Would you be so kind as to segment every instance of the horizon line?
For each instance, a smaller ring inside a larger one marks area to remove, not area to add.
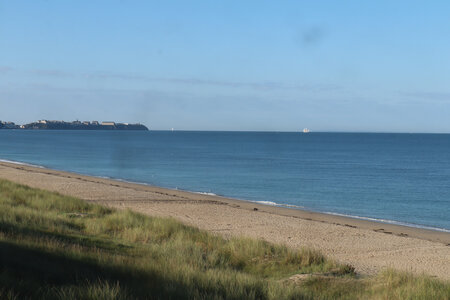
[[[311,131],[307,133],[302,132],[302,130],[243,130],[215,130],[193,129],[149,129],[149,131],[163,131],[176,132],[174,131],[183,132],[244,132],[253,132],[258,133],[256,132],[267,133],[300,133],[304,134],[319,133],[360,133],[381,134],[450,134],[450,132],[412,132],[402,131],[334,131],[330,130],[320,131]]]

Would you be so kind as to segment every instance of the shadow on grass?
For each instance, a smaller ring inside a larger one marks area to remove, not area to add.
[[[127,250],[131,249],[134,247],[122,243],[118,243],[105,239],[83,235],[80,233],[69,234],[65,233],[51,232],[39,229],[33,229],[3,222],[0,222],[0,231],[13,239],[45,239],[56,240],[63,243],[67,246],[74,245],[93,249],[97,249],[114,254],[121,254],[119,253],[127,254]]]
[[[106,282],[106,294],[108,287],[120,286],[121,299],[220,299],[233,298],[266,299],[268,295],[263,283],[245,282],[235,285],[229,282],[222,282],[219,276],[214,279],[205,281],[203,277],[199,278],[177,274],[177,268],[170,267],[164,268],[147,266],[141,270],[138,265],[125,263],[134,257],[126,252],[133,252],[134,247],[127,246],[131,251],[122,250],[122,253],[118,251],[117,244],[106,240],[90,240],[86,237],[82,238],[66,236],[58,233],[52,233],[34,229],[24,228],[11,224],[0,223],[0,231],[4,234],[3,239],[0,243],[0,298],[8,293],[13,293],[12,299],[94,299],[98,297],[87,296],[82,292],[78,296],[68,297],[64,294],[60,296],[60,291],[73,287],[78,290],[87,289],[93,286],[100,286],[103,290]],[[90,245],[90,250],[80,252],[74,251],[73,245]],[[57,241],[48,249],[41,249],[46,240]],[[113,260],[122,254],[125,261],[119,259],[115,264]],[[113,261],[108,263],[109,259],[102,259],[103,254],[110,257]],[[104,243],[104,248],[108,251],[103,251],[100,241]],[[238,289],[230,292],[230,288]]]
[[[101,279],[109,281],[121,281],[131,277],[126,270],[122,270],[117,268],[100,266],[95,262],[80,258],[80,259],[69,258],[63,255],[50,253],[37,249],[17,245],[7,242],[0,242],[0,263],[2,270],[2,286],[9,286],[13,287],[18,284],[21,292],[25,292],[22,287],[27,286],[26,294],[33,294],[35,286],[50,285],[57,285],[75,284],[88,281],[93,282]],[[133,277],[142,277],[152,275],[150,274],[141,274],[134,272]],[[3,276],[5,272],[8,274],[7,278]],[[5,280],[9,281],[6,285]]]
[[[94,261],[81,258],[71,258],[58,254],[50,253],[37,249],[20,246],[7,242],[0,242],[0,286],[7,287],[21,298],[26,297],[39,298],[49,289],[72,285],[82,286],[88,283],[109,282],[113,285],[118,282],[126,290],[129,297],[134,298],[152,298],[164,295],[183,298],[188,297],[183,293],[186,289],[181,283],[170,281],[170,292],[165,287],[169,285],[155,272],[148,271],[128,270],[124,267],[116,266],[103,266]],[[151,292],[151,296],[147,293]]]

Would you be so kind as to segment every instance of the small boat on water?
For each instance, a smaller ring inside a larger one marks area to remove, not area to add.
[[[307,128],[304,128],[303,131],[303,133],[308,133],[311,131]]]

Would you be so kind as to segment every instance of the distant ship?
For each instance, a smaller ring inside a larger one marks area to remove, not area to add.
[[[304,128],[303,131],[303,133],[308,133],[311,131],[307,128]]]

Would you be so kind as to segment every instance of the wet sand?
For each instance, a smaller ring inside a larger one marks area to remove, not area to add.
[[[153,216],[173,217],[185,223],[226,237],[243,236],[262,239],[273,242],[285,244],[292,248],[309,247],[319,250],[324,254],[340,262],[352,264],[358,273],[365,275],[374,274],[387,267],[419,274],[423,273],[443,279],[450,280],[450,233],[356,219],[345,217],[264,205],[240,200],[168,189],[82,175],[78,174],[4,162],[0,162],[0,178],[31,186],[81,198],[87,201],[118,208],[127,208]]]

